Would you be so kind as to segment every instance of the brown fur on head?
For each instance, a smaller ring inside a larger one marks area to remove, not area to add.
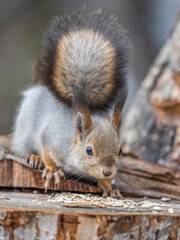
[[[79,168],[82,169],[91,176],[92,176],[98,179],[106,179],[114,177],[117,171],[118,157],[120,150],[120,146],[117,132],[116,131],[109,120],[99,117],[95,116],[91,119],[90,117],[90,124],[88,128],[86,123],[87,117],[82,113],[78,112],[75,117],[76,139],[74,145],[75,156],[78,156]]]
[[[74,120],[75,127],[76,131],[76,135],[74,143],[74,149],[76,158],[77,156],[78,167],[90,175],[95,177],[99,179],[112,178],[116,174],[117,170],[118,157],[120,152],[119,135],[119,131],[121,124],[121,115],[122,111],[127,95],[127,89],[123,88],[119,91],[115,102],[113,115],[111,121],[105,118],[101,117],[95,116],[91,118],[90,111],[88,106],[88,102],[81,88],[74,90],[73,94]]]

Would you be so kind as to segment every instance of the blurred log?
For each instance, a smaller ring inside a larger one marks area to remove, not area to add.
[[[166,167],[161,167],[155,164],[153,164],[137,158],[127,156],[124,157],[119,166],[119,172],[116,176],[114,185],[121,190],[123,196],[140,197],[161,198],[166,197],[168,198],[180,200],[180,172],[170,169]]]
[[[179,18],[171,37],[162,49],[154,64],[146,78],[143,82],[138,94],[125,119],[122,129],[122,138],[123,150],[127,153],[131,154],[131,153],[135,154],[140,158],[159,165],[173,169],[180,170],[180,40],[180,20]]]

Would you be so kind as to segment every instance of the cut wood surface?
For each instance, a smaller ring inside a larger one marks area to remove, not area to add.
[[[100,208],[95,207],[75,208],[63,207],[63,204],[56,202],[50,200],[55,198],[44,194],[36,194],[4,192],[0,192],[0,239],[16,239],[20,240],[27,239],[57,239],[61,240],[68,239],[77,240],[92,239],[110,240],[141,239],[165,239],[176,240],[180,239],[180,206],[179,202],[167,202],[151,200],[148,200],[150,207],[140,204],[143,202],[147,202],[147,200],[139,199],[133,199],[133,202],[139,206],[136,209],[119,207]],[[125,202],[129,202],[127,198]]]

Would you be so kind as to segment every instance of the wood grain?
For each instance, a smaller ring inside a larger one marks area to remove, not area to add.
[[[59,203],[49,202],[49,197],[45,194],[14,193],[10,192],[0,192],[0,239],[15,239],[22,240],[26,239],[30,240],[37,239],[56,239],[61,240],[70,239],[74,240],[95,239],[102,239],[106,240],[115,239],[164,239],[176,240],[180,239],[180,208],[179,202],[170,202],[170,212],[168,212],[169,208],[163,207],[161,211],[155,211],[152,207],[147,209],[141,209],[103,208],[94,207],[78,208],[63,207],[63,205]],[[134,199],[135,202],[139,202],[144,199]],[[151,202],[154,200],[148,200]]]
[[[180,36],[180,16],[170,38],[166,43],[160,52],[149,72],[142,84],[136,98],[126,116],[122,128],[121,134],[123,150],[130,154],[131,153],[136,154],[140,159],[173,169],[180,170],[180,86],[179,82],[180,76],[180,46],[179,42]]]

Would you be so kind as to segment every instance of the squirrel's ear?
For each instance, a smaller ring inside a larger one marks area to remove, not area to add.
[[[78,134],[81,138],[87,136],[90,132],[92,129],[92,120],[91,120],[89,111],[87,111],[84,113],[78,112],[75,116],[75,126]]]
[[[119,131],[121,126],[122,120],[122,111],[119,109],[114,109],[113,116],[111,120],[112,125],[116,131],[119,136]]]
[[[127,88],[122,88],[119,92],[117,96],[115,101],[113,115],[111,121],[111,122],[117,133],[119,136],[119,131],[121,126],[122,120],[122,112],[127,96]]]
[[[83,114],[82,114],[78,112],[75,119],[75,125],[77,130],[80,135],[82,134],[84,126],[84,118]]]

